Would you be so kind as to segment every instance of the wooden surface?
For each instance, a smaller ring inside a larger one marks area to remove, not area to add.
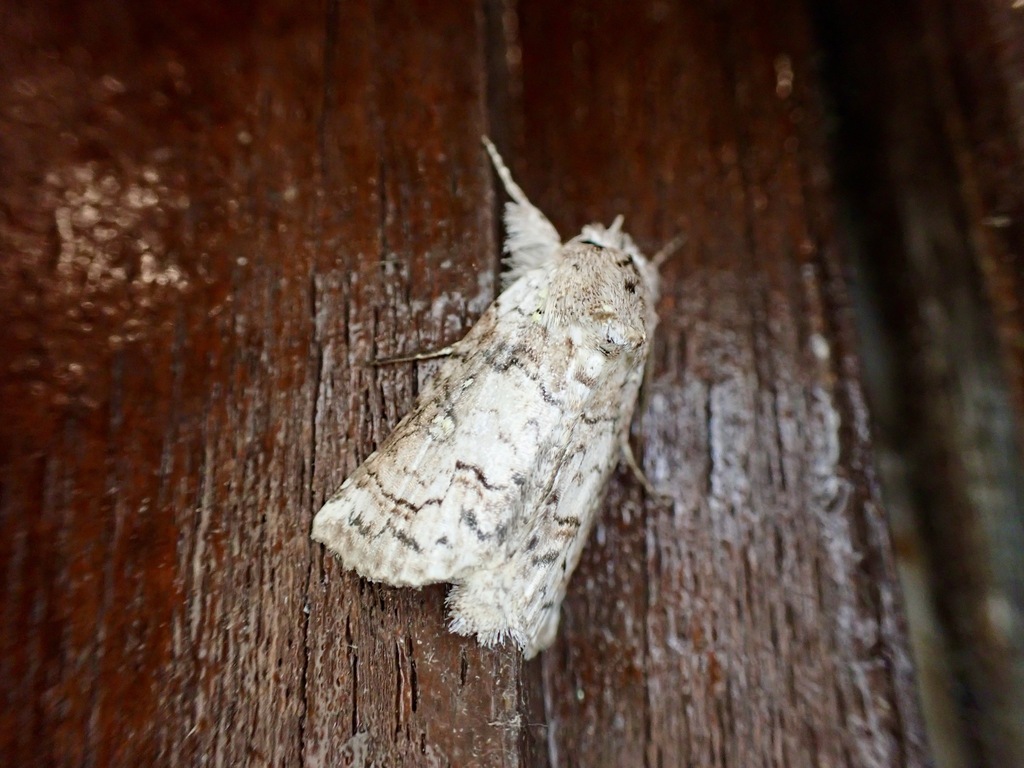
[[[0,401],[2,598],[0,761],[8,765],[497,765],[920,766],[927,760],[886,520],[876,488],[825,139],[824,100],[809,19],[790,4],[461,3],[215,4],[39,3],[0,10],[0,302],[4,331]],[[359,582],[307,538],[313,512],[409,408],[430,365],[366,366],[373,358],[437,347],[461,337],[494,296],[499,272],[495,186],[478,138],[495,135],[527,192],[567,237],[584,222],[625,213],[629,230],[649,253],[682,230],[689,240],[666,268],[654,368],[636,435],[649,476],[672,500],[648,499],[627,472],[615,477],[603,518],[572,584],[556,646],[528,665],[509,648],[488,651],[444,631],[444,586],[405,591]]]
[[[862,283],[861,335],[873,374],[868,379],[877,431],[876,455],[880,458],[915,622],[914,644],[935,753],[943,768],[1024,765],[1024,475],[1024,183],[1024,17],[1018,3],[914,1],[896,3],[883,15],[857,2],[838,2],[823,20],[836,103],[841,105],[840,174],[845,180],[843,206],[856,238],[849,255]],[[932,594],[917,595],[917,584]]]

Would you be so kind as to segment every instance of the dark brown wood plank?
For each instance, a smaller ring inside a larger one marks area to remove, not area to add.
[[[490,172],[483,162],[479,139],[486,129],[484,18],[480,9],[464,2],[427,6],[380,4],[372,13],[341,3],[327,39],[339,62],[327,77],[328,91],[337,101],[325,108],[326,135],[345,149],[329,161],[328,179],[345,202],[335,245],[342,264],[321,273],[315,289],[322,357],[317,415],[316,505],[338,486],[410,407],[418,384],[414,365],[366,366],[374,358],[439,348],[461,337],[494,296],[497,261]],[[484,651],[472,640],[454,638],[445,631],[443,586],[417,591],[366,585],[317,552],[311,585],[310,660],[308,686],[310,744],[331,745],[314,756],[332,765],[340,758],[338,732],[365,731],[372,747],[366,759],[395,764],[518,764],[518,677],[522,662],[512,650]],[[378,239],[365,243],[347,242],[353,219]]]
[[[188,3],[167,7],[122,2],[38,3],[0,11],[0,344],[0,554],[2,585],[0,760],[3,764],[706,765],[921,765],[923,756],[886,529],[877,501],[834,226],[814,49],[803,12],[790,7],[510,3]],[[307,539],[312,513],[409,408],[431,365],[367,366],[376,357],[439,347],[461,336],[492,299],[497,283],[493,182],[478,141],[485,131],[498,138],[531,196],[568,236],[584,222],[620,213],[648,251],[683,230],[690,241],[665,270],[663,326],[638,438],[651,478],[670,492],[671,504],[647,498],[625,472],[616,481],[571,595],[558,644],[539,661],[525,665],[512,649],[485,650],[444,630],[444,587],[402,591],[358,581]]]
[[[666,265],[662,323],[650,400],[641,428],[648,472],[672,497],[672,506],[640,501],[631,482],[612,492],[604,518],[572,586],[563,634],[543,662],[553,762],[566,765],[923,765],[926,757],[903,630],[891,547],[869,460],[866,424],[831,206],[821,102],[810,29],[800,10],[783,4],[661,4],[640,9],[609,3],[522,3],[524,154],[515,161],[537,201],[566,233],[587,219],[626,214],[628,227],[650,251],[681,229],[690,237],[681,255]]]
[[[1024,632],[1024,519],[1024,304],[1024,208],[1021,77],[1024,61],[1024,24],[1019,9],[993,2],[950,3],[917,0],[895,4],[882,16],[857,3],[834,3],[822,18],[841,116],[838,144],[851,235],[851,259],[862,279],[871,402],[878,422],[878,446],[895,517],[914,610],[932,621],[916,633],[925,703],[939,766],[1024,764]]]
[[[444,631],[442,587],[416,592],[361,585],[310,545],[307,531],[313,510],[410,405],[418,384],[414,367],[367,368],[367,360],[403,349],[433,349],[460,336],[493,296],[496,260],[490,174],[478,143],[486,129],[483,15],[472,5],[395,4],[156,6],[108,2],[5,10],[3,156],[5,364],[3,388],[4,670],[4,764],[294,764],[304,759],[336,764],[345,752],[392,765],[415,759],[445,764],[518,762],[518,671],[522,662],[512,652],[487,652]]]

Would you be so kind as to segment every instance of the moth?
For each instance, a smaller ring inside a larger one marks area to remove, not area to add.
[[[452,583],[447,599],[451,632],[476,636],[486,647],[512,639],[528,659],[551,644],[556,634],[563,597],[601,505],[605,486],[621,457],[642,478],[628,444],[628,434],[657,321],[658,267],[668,248],[649,261],[622,228],[621,215],[608,227],[592,223],[565,244],[544,214],[529,202],[489,140],[483,142],[511,200],[505,205],[506,253],[502,291],[465,337],[435,354],[447,358],[421,393],[413,409],[316,514],[311,535],[339,557],[344,567],[367,579],[397,586]]]

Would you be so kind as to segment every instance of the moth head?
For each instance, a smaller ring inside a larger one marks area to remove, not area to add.
[[[610,226],[594,223],[584,226],[580,234],[569,243],[582,243],[617,249],[629,255],[646,283],[652,298],[652,303],[657,301],[659,293],[659,282],[658,265],[661,259],[661,254],[652,261],[643,255],[629,234],[622,230],[624,217],[620,215],[615,218]],[[669,252],[675,250],[675,244],[668,246]]]
[[[657,290],[646,273],[647,264],[642,256],[586,239],[582,235],[563,246],[551,278],[545,315],[548,323],[568,329],[575,342],[610,356],[626,353],[636,353],[645,350],[655,323],[654,305]]]

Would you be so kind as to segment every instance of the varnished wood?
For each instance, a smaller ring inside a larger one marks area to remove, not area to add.
[[[939,764],[945,767],[1019,765],[1024,756],[1024,626],[1016,618],[1024,613],[1024,356],[1024,267],[1024,144],[1021,75],[1024,70],[1024,24],[1019,9],[985,0],[960,4],[916,0],[898,3],[881,16],[859,3],[836,2],[822,18],[827,63],[839,112],[838,159],[851,238],[850,263],[860,277],[862,334],[867,359],[873,361],[870,394],[877,425],[876,453],[883,468],[911,609],[917,620],[914,638],[927,714]]]
[[[802,9],[785,4],[439,3],[216,4],[39,3],[2,10],[0,33],[0,307],[4,329],[0,403],[2,591],[0,761],[12,765],[204,764],[555,765],[922,765],[926,762],[890,542],[875,480],[850,313],[813,31]],[[499,270],[496,186],[478,137],[494,136],[525,190],[565,234],[620,213],[648,253],[683,231],[687,244],[663,268],[662,324],[636,440],[648,475],[673,501],[648,498],[627,471],[614,478],[602,522],[571,588],[557,645],[528,666],[510,648],[487,650],[445,631],[443,586],[404,591],[360,582],[307,538],[313,512],[409,408],[432,363],[368,366],[373,359],[438,348],[462,336],[494,296]]]

